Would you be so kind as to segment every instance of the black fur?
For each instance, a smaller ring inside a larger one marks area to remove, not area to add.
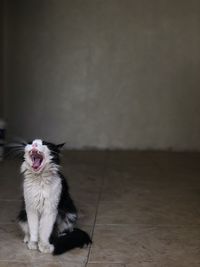
[[[66,180],[64,176],[59,172],[59,177],[60,175],[62,185],[62,189],[60,199],[58,206],[58,211],[59,215],[63,218],[65,217],[66,213],[72,213],[77,214],[77,210],[71,197],[69,193],[69,187]]]
[[[23,198],[21,208],[19,213],[17,217],[18,221],[25,222],[27,221],[27,216],[25,208],[25,202]]]
[[[57,145],[54,144],[49,142],[43,141],[43,144],[47,146],[51,152],[51,154],[53,157],[52,161],[56,164],[59,165],[60,163],[60,159],[59,154],[61,149],[64,145],[64,143]]]
[[[50,240],[50,244],[51,242],[54,246],[54,250],[53,255],[58,255],[78,247],[81,248],[83,248],[86,244],[87,246],[92,242],[88,234],[84,231],[77,228],[73,228],[75,229],[71,232],[63,233],[63,235],[55,237],[51,237]]]
[[[77,228],[74,228],[73,231],[68,231],[58,234],[57,230],[57,226],[55,222],[53,231],[50,238],[50,243],[54,244],[54,255],[58,255],[63,253],[74,248],[78,247],[82,248],[85,245],[89,245],[92,241],[87,233]],[[67,182],[65,178],[60,171],[58,174],[61,180],[62,188],[60,198],[58,205],[58,215],[63,219],[65,219],[68,213],[75,215],[72,217],[67,217],[68,221],[73,224],[75,224],[77,219],[77,210],[71,197],[69,191],[69,187]],[[59,166],[60,162],[60,158],[59,156],[60,150],[64,144],[56,145],[52,143],[46,142],[43,141],[43,144],[48,146],[48,147],[51,152],[52,157],[53,155],[52,161]],[[27,222],[27,216],[25,208],[25,202],[23,198],[21,210],[18,215],[18,220],[22,222]],[[27,144],[24,144],[24,148],[25,146]],[[21,145],[20,148],[21,150]]]

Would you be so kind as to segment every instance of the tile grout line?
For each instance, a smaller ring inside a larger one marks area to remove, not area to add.
[[[6,199],[0,198],[0,201],[11,202],[21,202],[21,200],[19,199],[10,199],[4,198]]]
[[[104,163],[102,178],[99,194],[96,208],[94,221],[92,230],[91,235],[91,239],[93,239],[95,227],[96,225],[97,216],[99,208],[100,202],[102,195],[103,185],[104,187],[105,176],[107,171],[108,165],[107,167],[108,157],[108,153],[107,151],[105,156]],[[87,267],[88,264],[91,251],[92,243],[89,248],[85,265],[85,267]]]
[[[107,261],[93,261],[89,263],[92,264],[96,264],[94,265],[99,264],[105,264],[118,265],[123,267],[127,267],[126,266],[127,263],[117,261],[115,262],[116,261],[111,262]]]

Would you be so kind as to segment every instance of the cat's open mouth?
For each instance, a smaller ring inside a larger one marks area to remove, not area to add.
[[[42,164],[44,158],[42,153],[40,151],[36,150],[31,150],[30,153],[30,157],[32,161],[32,167],[34,171],[38,171],[40,168]]]

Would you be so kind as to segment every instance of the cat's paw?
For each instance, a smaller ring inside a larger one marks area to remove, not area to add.
[[[25,235],[24,240],[23,238],[23,242],[27,244],[29,241],[29,235]]]
[[[52,244],[39,242],[38,247],[39,245],[39,251],[43,253],[52,253],[54,250],[54,246]]]
[[[31,250],[37,250],[38,246],[37,247],[37,242],[29,241],[27,244],[28,248]]]

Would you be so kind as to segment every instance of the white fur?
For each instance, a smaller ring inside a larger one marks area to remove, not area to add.
[[[53,245],[49,244],[49,238],[51,234],[57,215],[57,208],[60,197],[61,191],[61,181],[57,174],[58,166],[52,163],[51,160],[50,152],[47,146],[43,145],[41,140],[36,140],[32,143],[36,144],[38,149],[44,156],[42,167],[39,171],[35,172],[32,169],[31,165],[32,163],[29,155],[32,145],[27,145],[25,149],[25,160],[21,167],[21,171],[24,175],[24,181],[23,188],[24,192],[25,206],[27,214],[28,221],[28,225],[21,225],[25,233],[25,241],[28,241],[28,245],[29,249],[37,249],[38,246],[41,252],[50,253],[53,251]]]
[[[24,238],[23,242],[24,240],[24,243],[28,243],[30,239],[30,237],[29,233],[30,233],[28,224],[25,222],[19,222],[21,228],[25,234]]]

